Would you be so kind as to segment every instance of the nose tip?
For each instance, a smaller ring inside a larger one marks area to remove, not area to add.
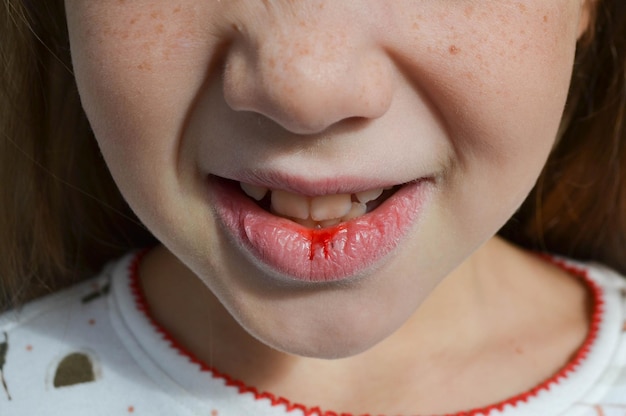
[[[233,110],[256,112],[272,120],[288,130],[298,134],[311,134],[318,133],[343,120],[356,118],[375,119],[386,113],[392,100],[393,83],[389,64],[384,55],[372,45],[364,42],[358,43],[354,36],[340,36],[322,32],[314,33],[299,33],[296,37],[285,34],[235,43],[226,59],[224,79],[224,96],[227,103]]]

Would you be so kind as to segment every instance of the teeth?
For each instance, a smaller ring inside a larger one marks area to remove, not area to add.
[[[262,201],[270,191],[271,199],[270,211],[277,215],[289,218],[305,227],[312,228],[321,228],[334,226],[342,222],[351,220],[367,213],[367,203],[380,197],[385,191],[381,188],[369,190],[352,194],[338,194],[313,197],[308,197],[279,190],[271,190],[265,187],[253,185],[241,182],[240,186],[245,194],[257,201]]]
[[[367,203],[371,201],[376,199],[381,196],[383,192],[383,188],[379,188],[357,193],[355,195],[359,202],[366,204]]]
[[[303,226],[304,227],[313,229],[318,227],[319,223],[310,218],[304,219],[293,218],[293,221]]]
[[[350,211],[342,218],[342,221],[348,221],[363,215],[367,212],[367,207],[365,203],[356,202],[352,202],[352,206]]]
[[[278,214],[289,217],[305,220],[309,217],[309,203],[308,198],[280,190],[273,190],[271,196],[272,209]]]
[[[311,199],[310,212],[312,220],[321,221],[342,218],[352,209],[351,194],[336,194],[334,195],[327,195],[316,197]]]
[[[240,185],[241,189],[249,196],[254,199],[258,201],[262,200],[265,196],[269,190],[268,188],[248,184],[241,182]]]
[[[318,222],[318,225],[323,228],[326,227],[331,227],[340,223],[343,220],[338,218],[336,219],[331,219],[323,221]]]

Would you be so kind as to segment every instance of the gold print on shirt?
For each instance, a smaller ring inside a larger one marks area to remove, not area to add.
[[[60,362],[55,372],[53,383],[53,386],[56,388],[91,382],[95,381],[96,377],[96,373],[91,359],[87,354],[76,352],[64,357]]]
[[[6,358],[8,350],[8,334],[5,332],[3,332],[4,336],[4,342],[0,343],[0,381],[7,396],[8,400],[11,400],[11,396],[9,392],[8,387],[4,375],[4,366],[6,362]]]

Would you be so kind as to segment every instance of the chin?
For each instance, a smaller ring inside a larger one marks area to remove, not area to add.
[[[405,320],[398,317],[388,316],[386,320],[362,318],[362,316],[351,319],[345,315],[340,319],[331,319],[327,317],[316,315],[319,321],[311,323],[311,315],[299,321],[297,319],[282,323],[280,330],[276,330],[276,326],[272,325],[261,328],[245,328],[248,333],[267,346],[275,350],[291,355],[322,359],[341,359],[358,355],[374,347],[386,339],[400,327]]]
[[[350,339],[334,338],[326,336],[321,336],[312,342],[305,343],[284,341],[275,343],[269,345],[270,347],[287,354],[311,358],[331,360],[347,358],[363,353],[373,347],[384,338],[374,340],[370,339],[363,340],[351,338]]]

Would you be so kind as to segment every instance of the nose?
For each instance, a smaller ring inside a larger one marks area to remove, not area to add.
[[[312,16],[309,8],[305,19],[292,13],[264,22],[258,19],[248,25],[240,24],[240,35],[233,42],[227,53],[224,74],[224,95],[226,102],[233,110],[256,112],[272,120],[291,132],[304,135],[318,133],[339,122],[350,119],[375,119],[386,113],[391,104],[394,86],[391,62],[368,30],[367,25],[356,22],[338,22],[336,18],[325,16]]]

